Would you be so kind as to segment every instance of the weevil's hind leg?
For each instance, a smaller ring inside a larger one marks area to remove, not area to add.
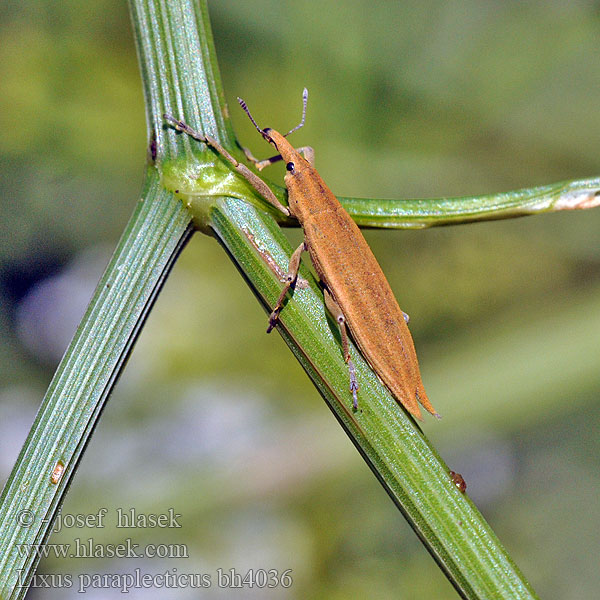
[[[218,141],[211,137],[195,130],[183,121],[179,120],[166,112],[163,116],[174,128],[188,135],[193,138],[210,146],[215,150],[232,165],[236,172],[243,176],[258,193],[270,204],[285,215],[290,216],[288,208],[281,204],[267,184],[254,173],[245,165],[236,160]],[[247,149],[244,149],[245,154]]]
[[[308,249],[304,240],[293,253],[290,259],[284,287],[269,318],[269,325],[266,333],[270,333],[277,323],[279,315],[283,307],[283,301],[290,288],[295,285],[298,275],[301,257],[302,252]]]
[[[349,353],[349,345],[346,321],[341,309],[335,301],[326,287],[324,289],[324,296],[326,307],[333,316],[338,324],[340,330],[344,359],[348,366],[350,378],[350,390],[353,396],[353,409],[357,411],[358,405],[358,400],[357,396],[358,386],[355,367]]]

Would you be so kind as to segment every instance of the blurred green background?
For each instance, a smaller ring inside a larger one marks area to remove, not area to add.
[[[73,588],[33,589],[28,598],[76,598],[79,573],[179,572],[209,574],[214,584],[208,589],[132,590],[130,597],[193,598],[453,598],[457,596],[363,462],[277,334],[265,336],[266,316],[216,241],[197,234],[183,253],[152,313],[75,477],[62,514],[91,514],[108,507],[106,528],[64,529],[49,541],[73,544],[75,537],[100,543],[185,544],[190,558],[104,559],[47,559],[41,572],[73,575]],[[319,171],[338,195],[374,197],[420,197],[483,194],[599,174],[600,5],[588,2],[334,2],[255,0],[251,3],[220,0],[209,3],[223,81],[238,137],[260,157],[269,151],[236,104],[235,96],[243,96],[260,124],[286,130],[298,121],[303,86],[310,90],[307,124],[293,142],[315,146]],[[464,474],[470,494],[542,598],[587,599],[598,595],[599,455],[600,210],[422,231],[367,231],[367,236],[411,322],[428,395],[444,420],[427,419],[423,427],[452,469]],[[113,0],[48,2],[4,2],[0,14],[0,184],[2,188],[0,264],[0,471],[7,478],[47,386],[102,271],[139,196],[146,151],[143,97],[126,4]],[[217,568],[245,573],[250,569],[293,569],[290,589],[217,589]],[[115,529],[115,509],[149,514],[176,510],[182,528]],[[116,598],[120,590],[88,589],[88,598]],[[268,174],[280,182],[280,169]]]

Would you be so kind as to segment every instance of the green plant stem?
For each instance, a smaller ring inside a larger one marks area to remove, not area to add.
[[[481,515],[466,496],[460,492],[450,478],[448,469],[411,417],[401,410],[357,351],[351,350],[360,386],[360,409],[354,413],[348,386],[348,371],[342,355],[336,324],[327,316],[319,287],[308,269],[302,267],[300,273],[310,285],[296,290],[282,312],[279,331],[317,387],[332,411],[374,473],[461,596],[465,598],[535,598],[535,594]],[[249,203],[229,198],[216,198],[209,211],[210,226],[265,307],[273,306],[282,287],[278,276],[286,269],[292,249],[273,218],[264,212],[258,211]]]
[[[0,499],[0,599],[23,598],[38,560],[34,550],[48,538],[58,511],[103,407],[127,359],[135,340],[170,269],[192,230],[188,211],[162,188],[156,172],[149,169],[143,200],[139,203],[104,274],[82,321],[54,376],[34,423]],[[62,477],[56,484],[51,481],[53,470],[59,461],[66,465]]]
[[[481,196],[423,199],[382,199],[339,197],[340,202],[357,223],[363,227],[394,229],[422,229],[432,227],[512,218],[568,210],[582,210],[600,206],[600,178],[594,177]],[[203,166],[192,167],[189,157],[165,163],[163,167],[163,183],[169,190],[175,191],[202,221],[206,196],[222,195],[242,199],[272,213],[280,225],[296,227],[297,223],[293,218],[284,216],[267,205],[241,177],[224,177],[226,166],[214,156],[205,156]],[[279,185],[268,183],[281,203],[287,203],[287,191]],[[214,176],[207,176],[209,164]]]
[[[366,227],[415,229],[456,224],[512,218],[566,210],[577,210],[588,209],[600,206],[600,177],[588,178],[481,196],[459,197],[448,198],[384,200],[372,199],[340,198],[340,202],[359,225]]]

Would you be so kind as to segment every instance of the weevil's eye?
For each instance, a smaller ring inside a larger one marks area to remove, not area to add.
[[[295,164],[292,162],[288,162],[286,165],[286,170],[293,173],[295,169]]]

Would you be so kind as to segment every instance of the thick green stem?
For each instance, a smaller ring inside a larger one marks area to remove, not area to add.
[[[142,196],[73,339],[60,364],[0,499],[0,598],[22,598],[26,593],[39,558],[34,549],[46,541],[79,462],[99,417],[168,272],[193,230],[192,215],[178,199],[164,189],[154,164],[147,168]],[[131,8],[147,103],[150,147],[148,154],[151,160],[177,155],[183,147],[192,152],[188,140],[165,135],[161,116],[165,108],[175,112],[177,106],[193,105],[196,121],[222,141],[229,142],[227,121],[219,111],[223,104],[221,90],[210,62],[214,57],[206,6],[190,3],[132,2]],[[183,72],[171,64],[173,53],[197,67],[194,76],[175,85],[173,75]],[[188,39],[182,24],[191,20],[203,25],[206,31],[194,25],[190,30],[193,39]],[[65,466],[59,476],[58,464]]]
[[[0,499],[0,599],[23,598],[39,558],[34,549],[44,543],[51,532],[54,520],[105,403],[112,390],[155,299],[169,271],[191,232],[189,212],[162,188],[156,172],[150,168],[142,200],[138,205],[104,274],[82,321],[54,376],[31,430]],[[58,473],[55,469],[60,462],[65,468],[57,482]]]
[[[327,314],[319,286],[306,266],[301,266],[300,275],[308,284],[297,287],[281,314],[278,329],[361,454],[457,590],[465,598],[535,598],[533,592],[479,512],[453,482],[446,467],[413,420],[402,410],[357,351],[351,349],[361,390],[359,411],[353,411],[347,369],[342,353],[336,325]],[[279,295],[292,250],[274,219],[244,179],[233,173],[230,166],[197,142],[193,157],[185,150],[173,160],[159,161],[164,184],[190,207],[200,227],[216,236],[268,313]],[[186,113],[171,113],[198,129]],[[274,188],[280,198],[285,199],[285,190]],[[199,147],[204,153],[200,162],[197,154]],[[180,135],[172,131],[174,139]]]
[[[401,409],[358,352],[351,350],[360,386],[360,410],[352,411],[352,397],[349,391],[348,370],[343,358],[336,325],[326,313],[318,284],[306,267],[301,267],[300,274],[310,284],[296,290],[281,314],[279,331],[311,378],[334,414],[388,493],[463,598],[535,598],[534,593],[489,526],[465,494],[461,493],[451,479],[448,469],[411,417]],[[211,227],[266,309],[274,305],[281,288],[281,276],[286,270],[292,249],[273,218],[246,202],[223,198],[215,201],[208,211]]]

